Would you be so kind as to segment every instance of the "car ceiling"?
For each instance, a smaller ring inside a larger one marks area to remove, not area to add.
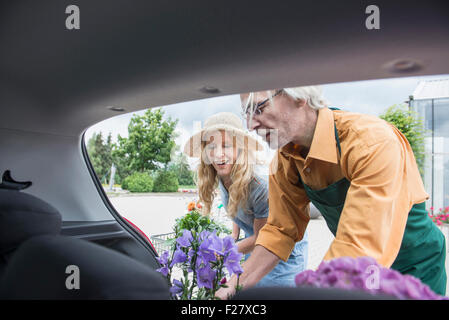
[[[0,128],[78,137],[90,125],[119,114],[107,108],[111,106],[124,108],[128,112],[186,101],[255,90],[305,85],[385,78],[449,73],[449,5],[447,1],[375,1],[380,10],[380,30],[367,30],[364,23],[368,16],[364,11],[371,1],[356,0],[336,1],[188,1],[159,0],[85,1],[2,1],[0,3]],[[385,65],[398,59],[412,59],[419,62],[421,67],[406,73],[389,70]],[[80,10],[80,30],[66,30],[66,6],[76,4]],[[218,93],[209,94],[201,90],[205,85],[220,89]]]

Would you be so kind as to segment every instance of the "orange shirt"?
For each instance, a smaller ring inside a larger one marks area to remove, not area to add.
[[[383,266],[390,267],[399,252],[409,211],[414,204],[423,202],[429,197],[424,188],[411,147],[406,139],[395,127],[376,117],[372,116],[323,108],[319,110],[317,122],[312,143],[308,154],[305,160],[300,154],[301,148],[291,143],[279,149],[270,166],[269,193],[269,215],[267,223],[260,231],[256,244],[261,245],[286,262],[295,243],[303,238],[309,219],[309,200],[301,183],[298,184],[300,173],[302,181],[314,190],[322,189],[345,177],[351,182],[340,218],[335,238],[325,256],[325,260],[345,256],[355,257],[362,256],[372,256]],[[341,149],[341,158],[337,148],[334,130],[334,122],[337,128]]]

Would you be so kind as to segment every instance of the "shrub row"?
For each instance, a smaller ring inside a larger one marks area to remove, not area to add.
[[[167,170],[158,170],[154,176],[147,172],[136,172],[131,175],[127,177],[123,180],[121,185],[122,189],[127,190],[131,192],[176,192],[179,187],[178,179],[175,172]]]

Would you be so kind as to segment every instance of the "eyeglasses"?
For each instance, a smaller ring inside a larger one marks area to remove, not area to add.
[[[263,111],[263,108],[265,108],[268,101],[272,99],[278,95],[282,92],[282,90],[278,90],[278,91],[269,98],[268,98],[261,102],[256,105],[254,105],[251,107],[249,104],[246,108],[242,113],[243,118],[244,117],[246,117],[251,114],[250,113],[251,109],[252,109],[252,114],[260,115]]]

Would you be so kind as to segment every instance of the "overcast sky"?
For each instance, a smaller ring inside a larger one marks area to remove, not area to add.
[[[449,74],[444,75],[380,80],[375,80],[345,83],[330,84],[322,86],[325,99],[328,101],[330,106],[353,112],[375,115],[377,116],[384,112],[389,106],[402,103],[408,99],[413,93],[420,80],[435,79],[445,79],[449,78]],[[179,119],[177,130],[180,134],[175,142],[182,147],[193,132],[194,128],[194,122],[201,121],[202,125],[205,119],[215,113],[226,111],[240,114],[240,100],[238,95],[231,95],[222,97],[212,98],[177,104],[163,107],[166,116],[170,116],[174,119]],[[102,132],[105,137],[111,132],[114,142],[119,133],[122,137],[127,137],[127,129],[129,121],[134,113],[130,113],[111,118],[99,123],[88,129],[86,133],[86,142],[92,136],[93,132]],[[137,112],[139,114],[143,114],[145,110]]]

